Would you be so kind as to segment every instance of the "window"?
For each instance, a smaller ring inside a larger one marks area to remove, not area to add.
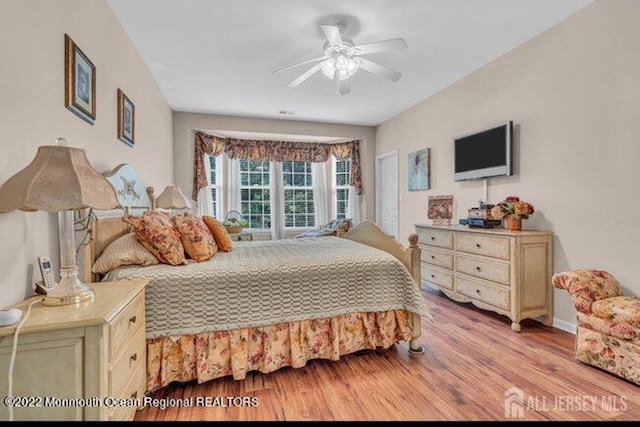
[[[256,229],[271,229],[271,205],[270,199],[271,195],[270,182],[270,163],[265,161],[240,159],[239,163],[240,165],[240,196],[241,212],[243,216],[248,222],[247,228]]]
[[[221,176],[222,169],[221,164],[221,156],[208,156],[210,167],[210,179],[212,203],[212,212],[216,218],[221,218],[222,207],[221,204],[222,181]]]
[[[285,161],[282,164],[284,199],[284,215],[286,228],[306,228],[315,226],[315,219],[314,200],[312,176],[312,167],[311,162]]]
[[[334,218],[346,218],[347,216],[349,201],[349,192],[351,169],[351,159],[347,159],[341,160],[334,157],[333,160],[334,165],[333,184],[333,196]]]

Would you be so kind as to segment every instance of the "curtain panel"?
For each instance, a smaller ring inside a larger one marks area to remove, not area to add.
[[[280,141],[246,140],[231,138],[223,138],[201,132],[195,132],[195,146],[194,179],[192,197],[195,201],[201,188],[206,187],[208,183],[204,161],[204,154],[215,156],[225,153],[230,159],[241,159],[273,161],[306,161],[316,163],[326,162],[331,154],[339,159],[351,158],[351,178],[350,183],[356,190],[358,194],[362,194],[362,182],[359,144],[357,140],[335,144]]]

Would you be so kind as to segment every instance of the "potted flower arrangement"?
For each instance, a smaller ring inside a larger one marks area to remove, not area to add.
[[[509,230],[521,230],[522,226],[522,219],[528,219],[535,211],[534,206],[528,202],[520,200],[520,198],[516,196],[510,196],[496,205],[491,210],[491,215],[496,219],[505,219],[505,228]]]
[[[236,234],[241,232],[243,229],[248,223],[248,221],[244,219],[240,219],[233,218],[223,221],[222,223],[226,228],[228,233],[232,234]]]

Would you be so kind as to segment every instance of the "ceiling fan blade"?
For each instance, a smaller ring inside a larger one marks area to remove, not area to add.
[[[279,69],[273,70],[273,74],[280,72],[295,68],[302,65],[327,59],[330,58],[327,56],[323,56],[315,58],[305,61],[285,67]]]
[[[331,46],[335,46],[342,47],[343,45],[339,27],[332,25],[320,25],[325,35]]]
[[[338,95],[346,95],[350,93],[351,92],[350,83],[351,78],[341,79],[339,77],[339,73],[335,71],[334,76],[334,81],[336,81],[337,91]]]
[[[378,76],[383,77],[395,82],[403,75],[399,72],[388,68],[363,58],[358,57],[358,61],[359,59],[360,68]]]
[[[405,40],[401,38],[392,39],[376,42],[355,46],[354,46],[353,50],[356,55],[361,55],[384,51],[404,49],[407,48],[407,44]]]
[[[315,65],[309,69],[297,78],[289,83],[287,86],[290,87],[294,87],[298,85],[310,77],[321,69],[321,66],[322,62]]]

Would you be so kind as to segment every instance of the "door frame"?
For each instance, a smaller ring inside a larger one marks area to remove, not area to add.
[[[375,161],[375,217],[378,224],[382,224],[381,211],[382,213],[381,204],[382,197],[380,193],[381,185],[381,164],[383,160],[389,157],[395,157],[396,177],[396,182],[398,183],[398,187],[396,191],[396,209],[398,216],[397,227],[395,235],[397,240],[399,237],[399,173],[398,150],[394,150],[389,152],[376,156]]]

